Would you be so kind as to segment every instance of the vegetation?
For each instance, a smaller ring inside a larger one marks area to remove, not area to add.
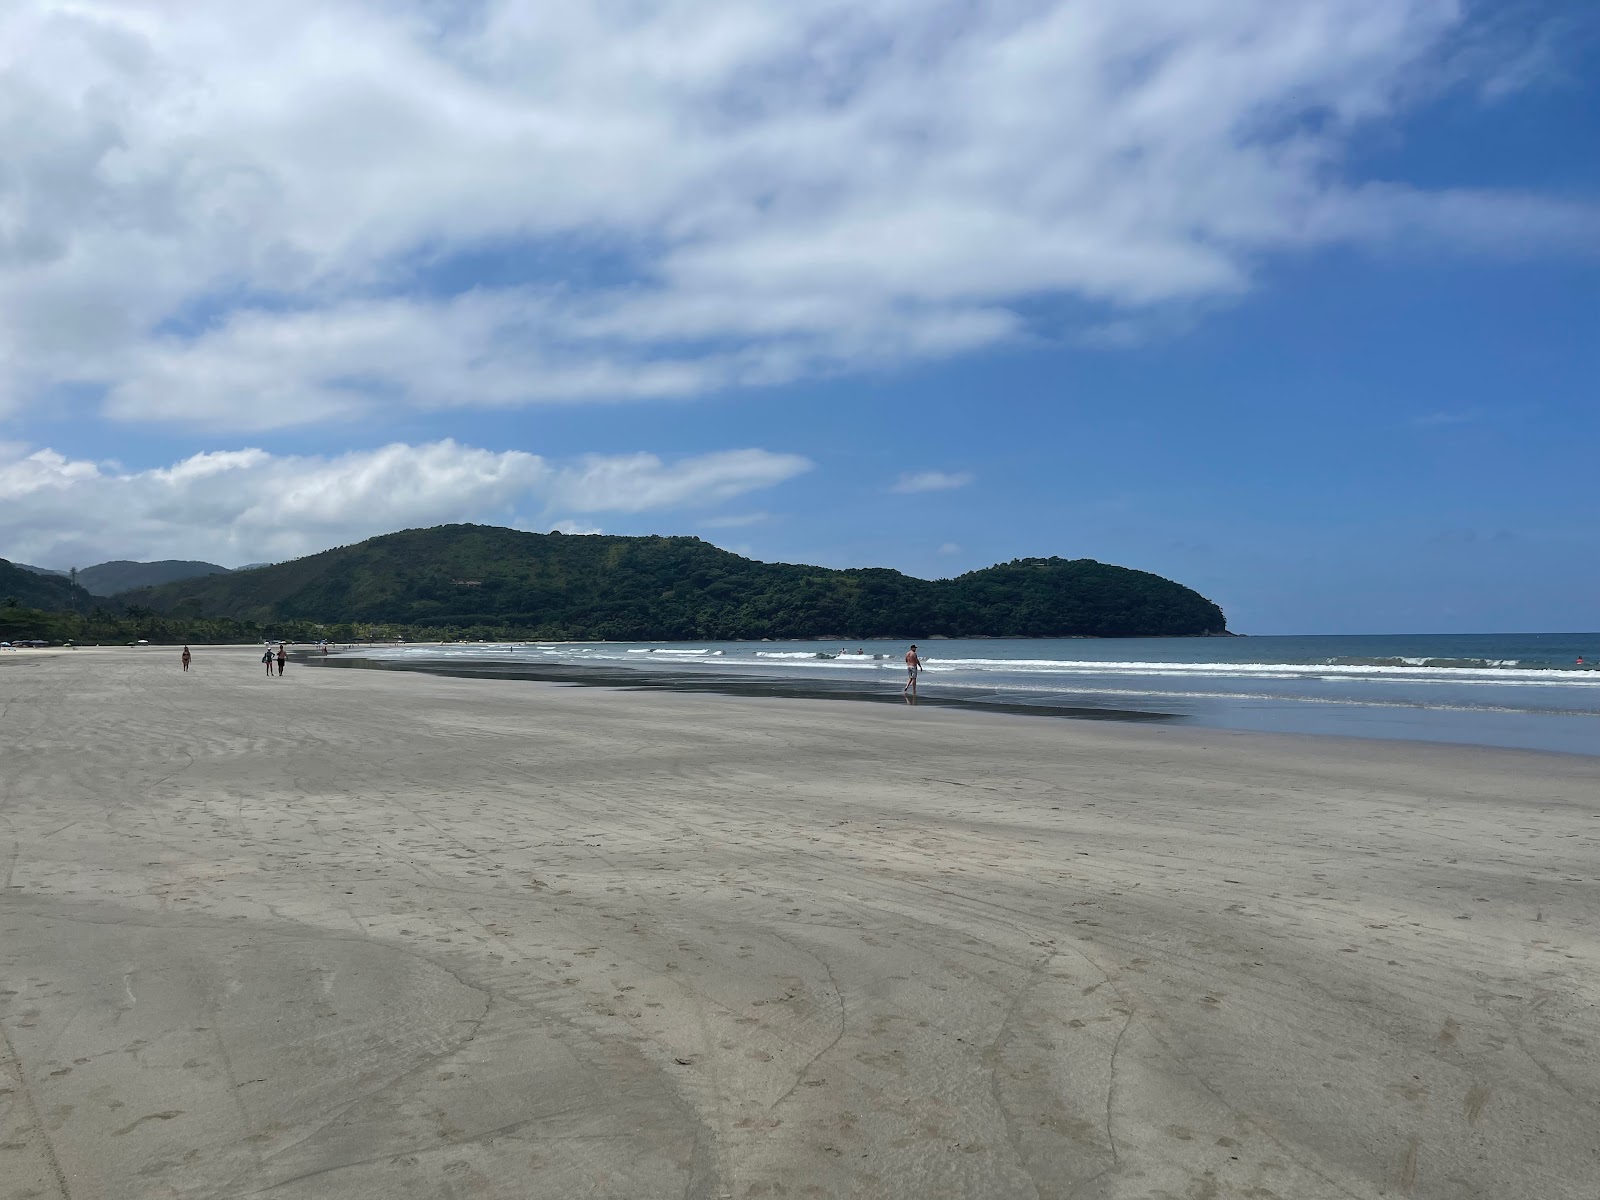
[[[703,639],[1018,636],[1140,636],[1221,633],[1226,625],[1221,609],[1192,590],[1158,576],[1088,560],[1022,559],[947,580],[925,582],[888,569],[840,570],[747,560],[695,538],[535,534],[488,526],[454,525],[392,534],[282,564],[186,580],[120,595],[117,600],[140,629],[168,631],[149,640],[250,640],[245,630],[297,640],[399,635],[430,638]],[[239,629],[239,638],[201,636],[199,630]]]
[[[83,588],[74,584],[67,576],[40,573],[0,558],[0,607],[6,609],[27,608],[63,612],[87,613],[95,604],[94,598]],[[11,640],[1,633],[0,640]]]
[[[98,606],[87,613],[42,610],[0,603],[0,641],[40,640],[53,644],[71,642],[84,645],[121,644],[142,640],[160,643],[222,644],[260,641],[264,637],[271,636],[309,642],[328,635],[291,624],[269,632],[254,624],[227,620],[199,620],[165,617],[145,609],[114,613]]]

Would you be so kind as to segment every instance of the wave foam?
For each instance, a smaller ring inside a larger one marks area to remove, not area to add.
[[[1381,679],[1392,678],[1423,682],[1551,683],[1600,686],[1600,673],[1558,668],[1439,666],[1436,661],[1466,662],[1462,660],[1426,660],[1417,664],[1401,663],[1387,664],[1327,663],[1323,664],[1206,662],[1202,663],[1031,659],[929,659],[924,663],[931,672],[954,671],[1044,673],[1066,676],[1099,675],[1141,675],[1191,677],[1308,679],[1325,678]]]

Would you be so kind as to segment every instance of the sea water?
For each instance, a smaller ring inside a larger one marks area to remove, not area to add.
[[[926,668],[918,688],[924,701],[1185,723],[1210,727],[1439,741],[1600,754],[1600,634],[1482,634],[1478,635],[1274,636],[1232,638],[931,640],[919,646]],[[490,673],[610,683],[896,698],[905,679],[905,642],[528,643],[420,645],[362,651],[363,656],[390,665],[437,669],[480,664]]]

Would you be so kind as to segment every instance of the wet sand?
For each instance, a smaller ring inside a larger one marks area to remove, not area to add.
[[[167,648],[0,656],[0,1197],[28,1197],[833,1197],[1593,1198],[1600,1173],[1600,758],[1318,739],[829,702],[593,689],[291,665],[285,679],[265,679],[256,651],[199,649],[188,676]]]

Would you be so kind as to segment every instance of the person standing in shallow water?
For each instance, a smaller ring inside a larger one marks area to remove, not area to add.
[[[182,671],[187,672],[190,670],[191,662],[191,652],[188,646],[184,644],[181,655]]]
[[[284,644],[280,643],[277,650],[276,660],[278,677],[283,675],[287,656]]]
[[[915,644],[912,644],[904,657],[908,672],[908,679],[903,688],[903,694],[909,703],[914,703],[917,695],[917,681],[918,675],[924,668]]]

